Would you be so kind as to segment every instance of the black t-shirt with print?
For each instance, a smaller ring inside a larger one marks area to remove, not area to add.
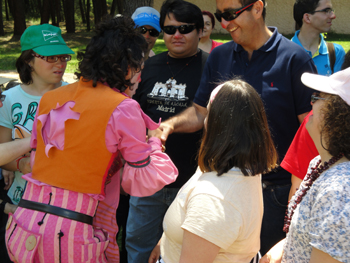
[[[142,109],[153,121],[158,122],[160,117],[163,121],[181,112],[191,105],[199,85],[201,76],[208,54],[199,50],[197,55],[181,59],[175,59],[167,55],[167,51],[152,57],[147,60],[141,76],[141,82],[133,98],[138,101]],[[197,131],[199,132],[182,134],[178,133],[171,134],[168,138],[166,144],[166,152],[179,170],[179,176],[175,182],[167,186],[173,188],[180,188],[194,173],[197,167],[197,155],[200,144],[201,135],[201,131]]]

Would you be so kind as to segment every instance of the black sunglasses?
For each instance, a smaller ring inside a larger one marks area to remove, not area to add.
[[[311,103],[314,103],[318,100],[326,100],[326,98],[318,97],[318,94],[314,94],[312,95],[311,96]]]
[[[153,37],[158,37],[160,33],[155,29],[151,28],[153,29],[147,29],[146,27],[142,26],[140,27],[138,27],[139,32],[142,34],[146,34],[147,31],[149,31],[149,35]]]
[[[177,30],[182,34],[187,34],[193,31],[196,27],[195,25],[185,24],[187,25],[175,26],[164,26],[163,31],[167,34],[172,35],[176,33],[176,29]]]
[[[242,13],[250,7],[257,1],[252,2],[254,3],[249,4],[238,9],[233,9],[228,11],[222,12],[224,13],[218,12],[214,13],[215,16],[218,21],[221,22],[222,17],[225,21],[231,21],[235,19]]]

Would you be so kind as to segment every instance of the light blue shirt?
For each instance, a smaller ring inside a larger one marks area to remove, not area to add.
[[[318,74],[328,76],[332,74],[332,70],[331,70],[327,47],[326,42],[323,37],[321,33],[320,35],[321,41],[319,46],[318,55],[313,57],[313,60],[317,68]],[[345,54],[345,52],[342,46],[334,43],[334,46],[336,59],[334,67],[334,72],[340,71],[344,60]],[[302,47],[303,47],[306,52],[312,57],[312,53],[304,48],[300,42],[298,38],[298,35],[300,31],[299,29],[298,31],[296,31],[294,36],[291,40]]]

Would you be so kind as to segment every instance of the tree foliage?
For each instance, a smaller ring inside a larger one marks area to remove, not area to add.
[[[76,21],[80,22],[85,26],[87,31],[91,31],[91,26],[100,22],[104,16],[109,15],[113,16],[119,13],[130,16],[135,10],[137,8],[141,6],[153,6],[153,0],[0,0],[0,36],[5,35],[3,21],[13,21],[14,27],[13,34],[18,37],[23,33],[26,28],[26,21],[33,20],[39,20],[40,24],[49,23],[59,26],[61,22],[64,22],[66,29],[68,33],[75,33],[76,27]]]

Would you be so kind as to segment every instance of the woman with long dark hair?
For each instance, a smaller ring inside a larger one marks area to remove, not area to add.
[[[241,80],[232,80],[224,83],[213,91],[208,107],[208,114],[204,124],[205,129],[199,152],[198,160],[199,168],[189,181],[182,187],[166,214],[163,223],[164,232],[160,244],[162,258],[165,263],[192,262],[250,262],[260,249],[260,232],[263,213],[261,174],[272,170],[276,163],[277,155],[270,134],[263,104],[258,94],[252,86]],[[154,262],[158,255],[159,248],[155,248],[151,255],[150,262]]]

